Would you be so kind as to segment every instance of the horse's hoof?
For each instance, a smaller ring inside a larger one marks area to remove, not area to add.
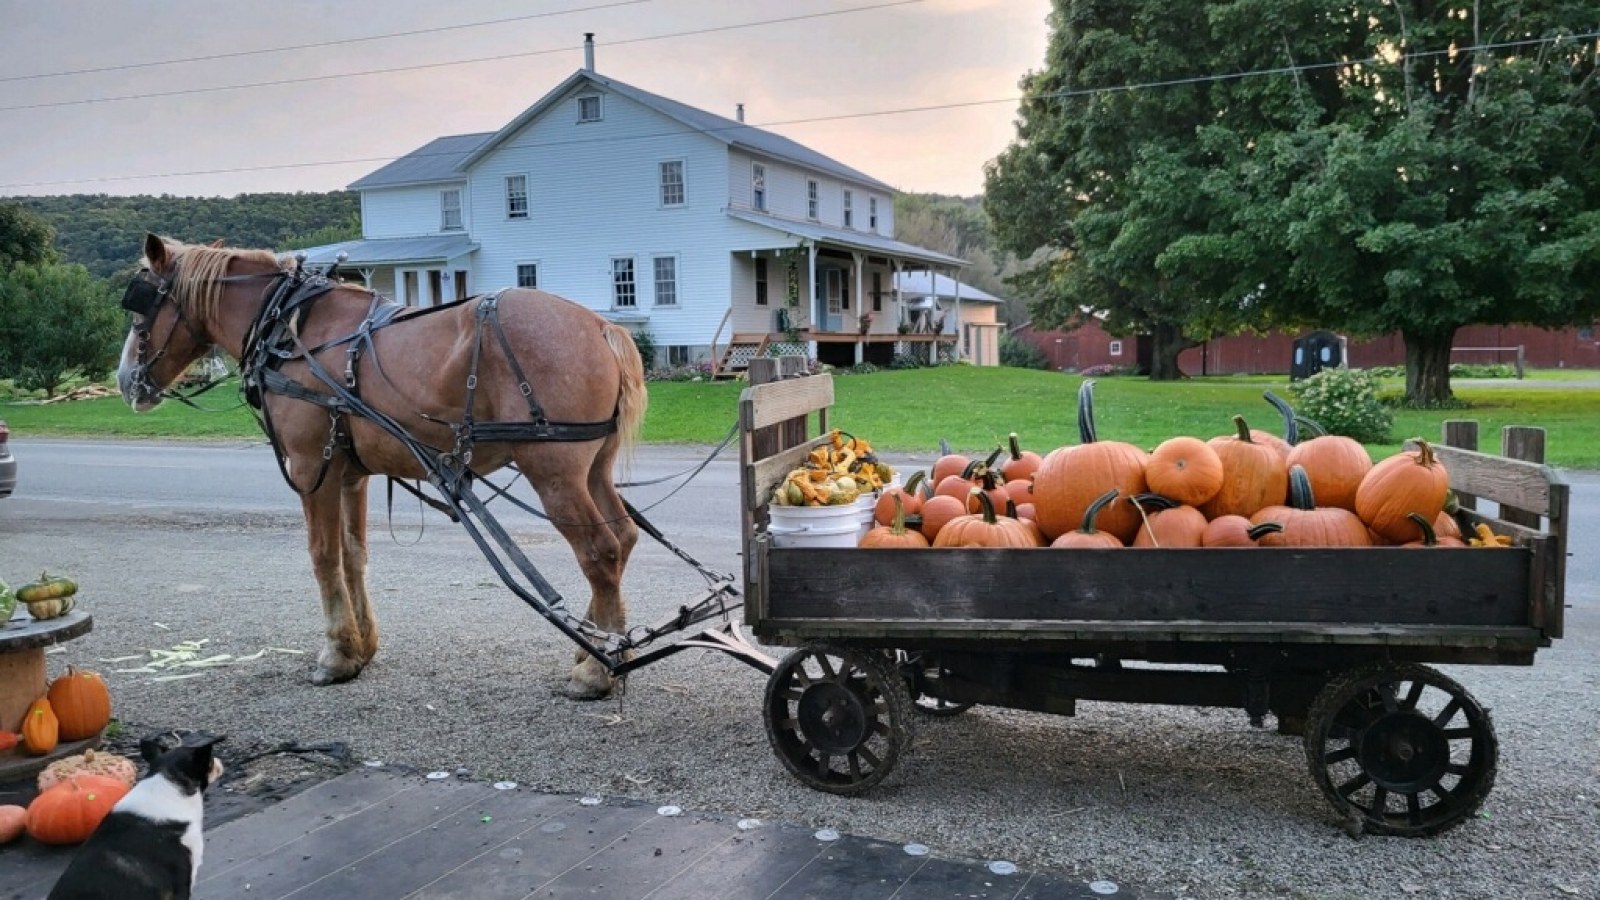
[[[333,669],[320,665],[313,676],[312,681],[315,686],[325,686],[347,682],[356,678],[361,672],[360,667]]]
[[[566,687],[565,694],[570,699],[586,701],[607,699],[611,694],[616,681],[602,671],[596,674],[591,667],[579,666],[573,670]]]

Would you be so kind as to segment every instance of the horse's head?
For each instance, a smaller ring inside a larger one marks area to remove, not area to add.
[[[154,408],[163,400],[163,391],[179,379],[191,364],[217,343],[216,326],[218,303],[231,282],[257,279],[277,272],[276,259],[268,252],[221,249],[221,241],[209,246],[180,244],[149,234],[144,247],[145,265],[126,290],[121,306],[133,315],[116,378],[124,400],[139,413]],[[255,271],[242,276],[229,274],[230,265],[237,260],[248,260]]]

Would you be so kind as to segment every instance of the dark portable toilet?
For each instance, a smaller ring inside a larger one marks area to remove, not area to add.
[[[1343,365],[1343,345],[1339,336],[1331,332],[1318,330],[1311,332],[1294,341],[1293,346],[1290,376],[1292,381],[1310,377],[1325,368],[1333,368]]]

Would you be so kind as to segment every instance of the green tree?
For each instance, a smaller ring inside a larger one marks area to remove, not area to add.
[[[0,276],[0,376],[13,378],[25,389],[43,389],[51,396],[70,370],[79,369],[92,379],[102,380],[116,364],[123,320],[108,282],[93,277],[84,267],[76,265],[38,265],[24,264]]]
[[[20,264],[38,264],[51,261],[54,257],[54,232],[47,221],[14,203],[0,204],[0,273]]]

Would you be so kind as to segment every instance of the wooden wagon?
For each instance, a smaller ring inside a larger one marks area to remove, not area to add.
[[[1494,783],[1498,745],[1489,714],[1465,688],[1430,664],[1532,665],[1536,652],[1561,636],[1568,486],[1544,465],[1437,445],[1464,507],[1484,499],[1498,503],[1498,518],[1467,510],[1463,515],[1515,538],[1515,547],[1497,550],[1420,550],[1399,548],[1030,550],[1024,549],[874,550],[776,547],[765,525],[771,489],[827,436],[832,379],[820,375],[751,386],[740,401],[745,623],[763,643],[793,647],[770,675],[764,702],[765,727],[778,758],[804,784],[841,795],[865,791],[885,778],[911,743],[917,714],[951,715],[978,704],[1072,715],[1078,699],[1240,708],[1258,727],[1271,712],[1281,731],[1302,733],[1310,773],[1342,820],[1376,833],[1421,836],[1444,831],[1476,812]]]

